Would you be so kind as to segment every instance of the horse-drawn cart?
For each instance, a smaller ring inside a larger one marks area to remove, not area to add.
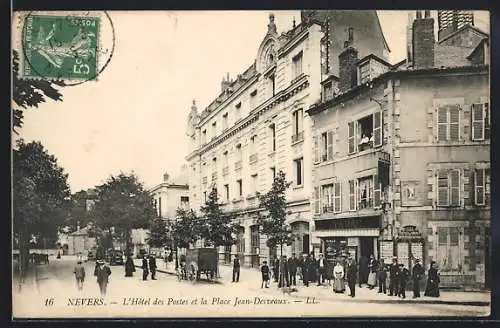
[[[218,253],[216,248],[199,248],[195,249],[188,249],[186,252],[186,270],[189,276],[197,280],[200,280],[202,274],[206,276],[207,280],[216,280],[218,275]]]

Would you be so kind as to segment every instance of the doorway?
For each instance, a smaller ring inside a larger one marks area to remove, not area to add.
[[[359,257],[364,257],[369,259],[370,255],[374,255],[374,239],[371,237],[360,237],[360,252]]]

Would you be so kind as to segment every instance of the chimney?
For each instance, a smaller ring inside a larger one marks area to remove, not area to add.
[[[168,182],[170,177],[168,173],[164,173],[163,179],[164,177],[164,182]]]
[[[348,34],[348,40],[344,42],[344,47],[343,51],[339,55],[339,86],[340,92],[344,92],[352,88],[357,85],[357,67],[356,63],[358,60],[358,51],[353,47],[354,41],[354,36],[353,29],[349,27]]]
[[[420,11],[417,11],[417,18],[414,20],[412,29],[413,67],[417,69],[434,67],[435,61],[435,53],[434,19],[430,17],[430,12],[425,10],[425,16],[423,19]]]
[[[415,13],[410,12],[409,14],[408,12],[407,34],[406,36],[407,40],[407,60],[408,62],[412,62],[413,58],[413,52],[412,54],[413,49],[412,42],[412,35],[413,35],[412,31],[412,27],[414,18],[413,15]]]
[[[228,89],[232,82],[230,79],[229,74],[228,72],[227,74],[227,78],[225,77],[222,78],[221,87],[221,91],[222,93]]]

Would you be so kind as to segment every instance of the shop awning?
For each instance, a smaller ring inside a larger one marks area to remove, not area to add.
[[[363,229],[344,229],[326,230],[316,231],[313,233],[314,237],[320,238],[331,237],[378,237],[380,232],[378,228],[365,228]]]
[[[351,218],[366,217],[370,217],[379,216],[383,214],[383,210],[370,210],[368,211],[367,211],[346,212],[332,215],[333,214],[322,214],[321,216],[317,217],[314,218],[315,221],[328,220],[340,219]]]

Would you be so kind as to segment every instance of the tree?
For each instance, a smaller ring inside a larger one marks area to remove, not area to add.
[[[176,211],[176,217],[174,221],[169,225],[170,230],[169,232],[170,238],[175,248],[189,248],[190,245],[196,243],[196,241],[200,239],[201,231],[200,220],[196,215],[193,210],[187,210],[179,207]]]
[[[91,214],[95,221],[96,227],[107,233],[100,238],[108,239],[105,246],[112,247],[112,242],[115,240],[125,243],[126,251],[128,251],[130,247],[131,230],[139,228],[148,228],[152,219],[156,218],[156,212],[153,206],[152,198],[134,174],[127,175],[122,173],[117,176],[112,176],[103,184],[96,187],[96,200]]]
[[[160,218],[155,218],[151,224],[149,237],[147,241],[150,246],[155,247],[163,247],[167,245],[169,241],[168,231],[167,228],[167,224],[164,219]]]
[[[16,142],[16,147],[13,151],[13,231],[19,242],[21,253],[21,275],[25,273],[24,268],[27,264],[27,258],[30,246],[29,241],[34,237],[38,240],[47,240],[51,243],[56,242],[58,230],[66,218],[70,191],[67,181],[68,176],[58,164],[56,158],[48,153],[40,142],[34,142],[26,143],[21,139]]]
[[[62,101],[62,94],[53,85],[62,86],[66,84],[62,81],[52,81],[41,79],[34,80],[30,79],[22,79],[19,75],[19,55],[17,51],[13,49],[13,100],[17,107],[18,108],[12,108],[13,116],[12,128],[15,133],[17,133],[16,128],[21,128],[23,123],[23,117],[24,119],[23,111],[29,107],[33,108],[33,107],[37,108],[39,104],[45,102],[45,97],[49,98],[55,101]]]
[[[64,227],[67,233],[75,232],[78,228],[78,227],[82,228],[88,225],[91,221],[91,220],[88,214],[87,202],[91,201],[90,196],[85,190],[81,190],[71,195],[71,202],[68,203],[68,216],[64,224]]]
[[[285,172],[279,171],[270,190],[265,194],[259,195],[260,207],[264,209],[264,212],[259,213],[258,222],[262,232],[268,237],[267,246],[271,248],[280,245],[281,249],[281,254],[283,254],[283,245],[291,245],[294,239],[290,226],[285,223],[286,219],[286,196],[285,194],[291,183],[286,181]]]
[[[232,215],[223,212],[220,207],[218,200],[217,190],[214,187],[209,194],[207,202],[201,209],[202,214],[201,229],[201,236],[206,244],[210,246],[220,246],[233,245],[235,241],[234,235],[237,231],[238,226],[234,221]]]

